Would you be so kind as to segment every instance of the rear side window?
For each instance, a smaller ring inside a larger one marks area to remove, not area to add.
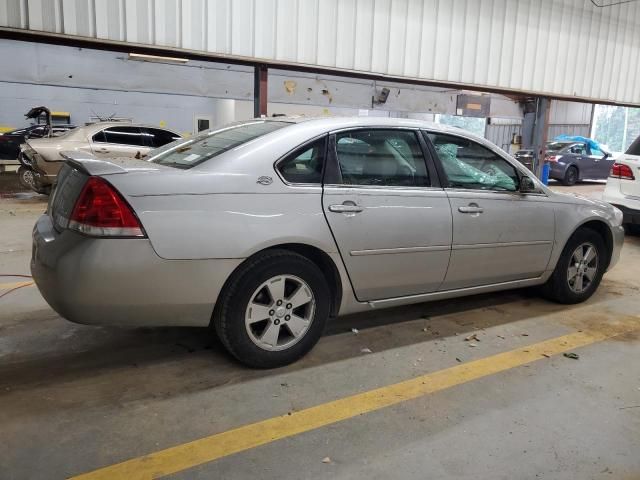
[[[336,153],[343,184],[354,185],[385,186],[429,186],[430,183],[423,154],[415,132],[397,129],[364,129],[336,134]]]
[[[222,129],[204,132],[192,138],[151,153],[150,162],[183,169],[188,169],[193,167],[243,144],[284,127],[292,124],[288,122],[256,120],[232,125]]]
[[[139,146],[145,146],[141,129],[137,127],[124,126],[122,127],[111,127],[99,132],[93,136],[93,142]]]
[[[92,140],[95,143],[106,143],[106,139],[105,136],[104,131],[100,131],[93,135]]]
[[[638,137],[629,147],[627,151],[625,153],[629,155],[640,156],[640,137]]]
[[[325,154],[326,136],[309,144],[303,146],[299,148],[278,163],[277,168],[281,175],[286,181],[291,183],[318,184],[322,183],[322,173],[324,164]]]
[[[172,132],[162,129],[146,128],[144,131],[146,141],[148,146],[152,148],[156,148],[161,147],[176,140],[182,139],[180,136]]]

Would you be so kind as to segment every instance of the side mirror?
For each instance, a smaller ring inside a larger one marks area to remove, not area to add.
[[[534,182],[530,177],[525,175],[521,177],[520,182],[520,186],[519,191],[522,193],[530,193],[537,192],[538,190],[535,183]]]

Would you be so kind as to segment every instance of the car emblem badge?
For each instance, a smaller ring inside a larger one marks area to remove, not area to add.
[[[257,183],[263,185],[270,185],[273,181],[272,177],[268,176],[261,176],[257,179]]]

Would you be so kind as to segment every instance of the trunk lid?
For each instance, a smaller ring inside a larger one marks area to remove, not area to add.
[[[128,173],[129,171],[141,172],[165,170],[169,168],[150,163],[145,160],[137,159],[130,157],[122,157],[106,159],[100,159],[90,153],[75,151],[63,151],[60,154],[72,167],[88,175],[107,175]]]

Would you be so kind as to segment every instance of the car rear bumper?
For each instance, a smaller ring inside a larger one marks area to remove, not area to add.
[[[620,180],[613,178],[609,178],[603,196],[603,200],[611,204],[623,212],[623,224],[640,224],[640,198],[627,196],[621,193],[619,184]]]
[[[49,216],[44,214],[34,226],[31,270],[36,284],[45,299],[53,309],[65,318],[76,323],[127,326],[205,326],[209,325],[217,296],[231,272],[241,263],[242,259],[164,260],[157,255],[148,239],[102,239],[86,237],[70,230],[56,231]]]
[[[563,180],[565,176],[566,172],[567,165],[563,162],[559,162],[548,162],[550,167],[549,176],[550,178],[558,180]]]
[[[49,170],[53,169],[53,173],[45,170],[41,168],[40,162],[43,162],[40,156],[30,149],[26,149],[19,152],[18,160],[24,167],[29,168],[34,172],[34,178],[37,182],[39,187],[50,186],[54,184],[57,177],[57,173],[59,172],[60,166],[56,165],[55,167],[48,166]],[[65,162],[48,162],[52,164],[62,164]]]

